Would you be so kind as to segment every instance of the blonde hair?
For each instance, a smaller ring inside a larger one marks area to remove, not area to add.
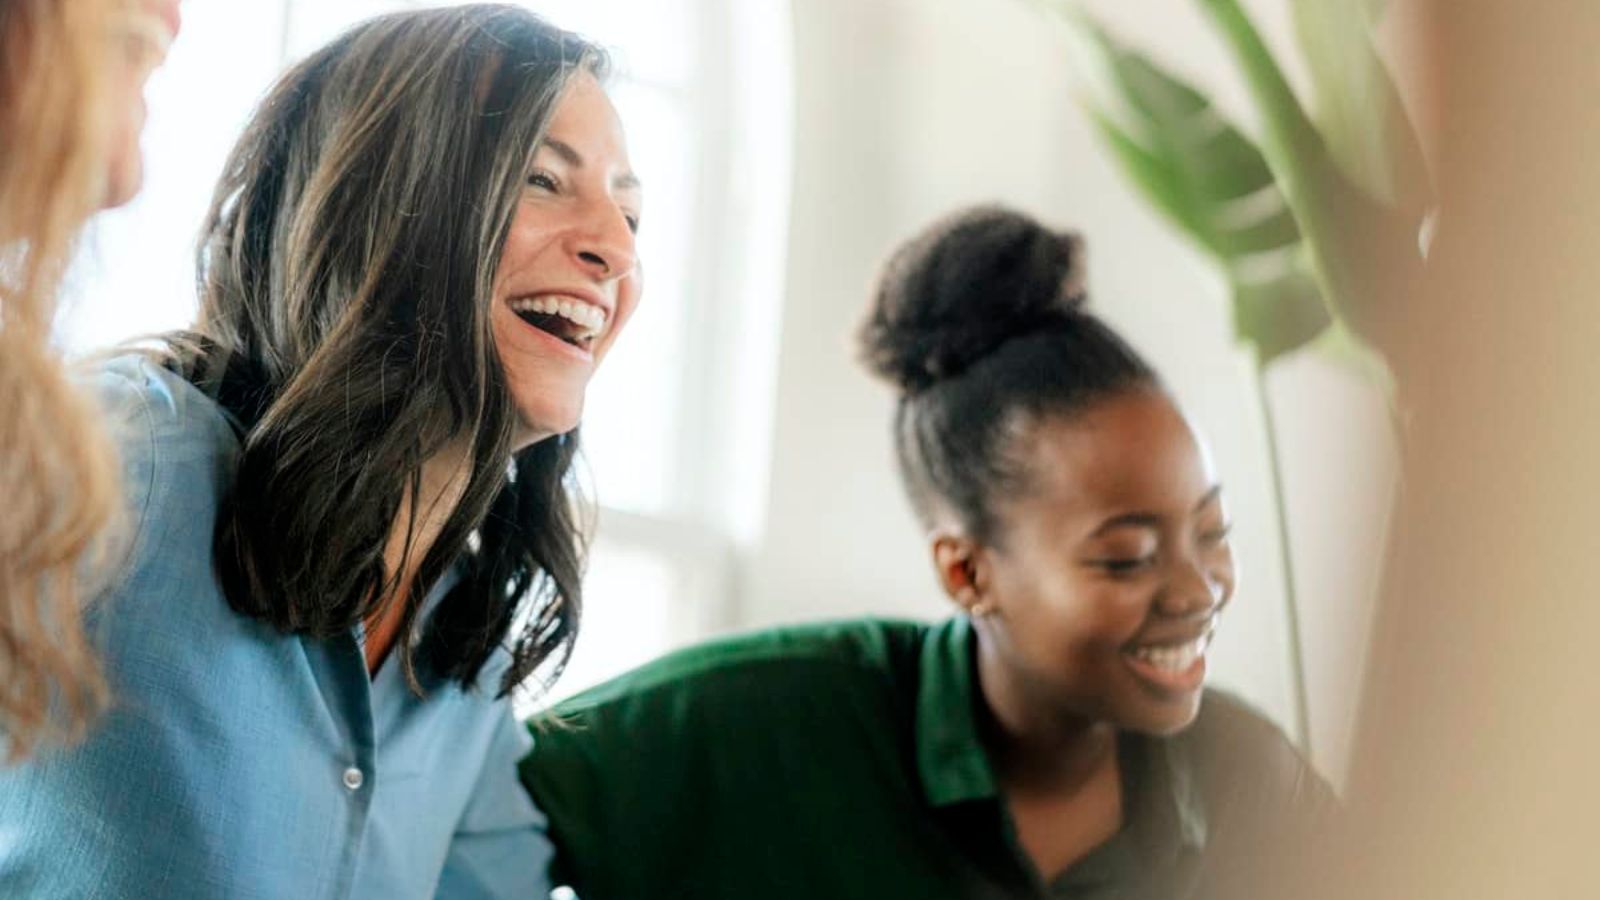
[[[0,0],[0,499],[0,742],[12,760],[28,755],[41,741],[74,741],[106,706],[108,689],[84,633],[80,611],[120,509],[116,457],[91,402],[71,383],[64,361],[49,343],[59,284],[82,223],[99,205],[105,192],[111,126],[105,111],[112,73],[108,25],[127,6],[119,0]]]

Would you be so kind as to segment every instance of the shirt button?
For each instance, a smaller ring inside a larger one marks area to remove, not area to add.
[[[364,782],[364,773],[358,768],[354,767],[350,767],[343,772],[342,781],[345,787],[352,791],[360,790]]]

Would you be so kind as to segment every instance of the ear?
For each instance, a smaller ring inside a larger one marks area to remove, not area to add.
[[[980,544],[968,537],[950,529],[939,528],[930,535],[930,547],[938,579],[946,594],[970,614],[981,615],[993,610],[993,604],[988,597],[989,580],[987,559]]]

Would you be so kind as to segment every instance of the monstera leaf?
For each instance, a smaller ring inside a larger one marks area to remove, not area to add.
[[[1421,210],[1394,207],[1366,192],[1344,173],[1324,138],[1307,115],[1255,27],[1236,0],[1199,0],[1233,53],[1263,123],[1261,148],[1300,226],[1331,313],[1344,326],[1381,351],[1389,347],[1408,289],[1422,269],[1420,242]],[[1402,151],[1385,155],[1420,168],[1420,157]],[[1394,188],[1397,196],[1417,196],[1420,189],[1410,184]],[[1351,14],[1359,14],[1361,2],[1350,5]]]
[[[1089,102],[1091,118],[1123,170],[1158,210],[1219,263],[1231,287],[1235,333],[1265,363],[1316,339],[1332,321],[1312,269],[1311,260],[1288,199],[1259,148],[1227,121],[1204,95],[1145,56],[1125,46],[1069,2],[1050,4],[1068,22],[1081,42],[1079,58],[1088,63],[1090,82],[1097,88]]]
[[[1396,89],[1375,48],[1374,26],[1385,6],[1384,0],[1292,0],[1291,7],[1297,40],[1309,70],[1314,91],[1313,117],[1333,156],[1346,175],[1382,202],[1417,215],[1432,205],[1431,188],[1417,136],[1401,104]]]
[[[1224,118],[1203,92],[1117,39],[1086,14],[1076,0],[1036,0],[1070,26],[1089,73],[1091,117],[1120,166],[1150,201],[1221,264],[1232,289],[1236,332],[1263,364],[1335,331],[1337,339],[1317,345],[1349,348],[1363,343],[1381,352],[1389,345],[1411,276],[1420,271],[1419,228],[1426,205],[1427,182],[1417,143],[1372,44],[1371,21],[1378,0],[1296,0],[1296,20],[1305,43],[1318,45],[1312,63],[1322,117],[1339,140],[1331,144],[1302,106],[1238,0],[1197,0],[1219,30],[1240,68],[1262,124],[1259,146]],[[1343,353],[1344,359],[1379,360],[1373,353]]]

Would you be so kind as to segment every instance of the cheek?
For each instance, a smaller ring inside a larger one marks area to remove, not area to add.
[[[542,269],[548,272],[561,272],[554,256],[546,258],[545,253],[555,242],[558,235],[547,220],[548,216],[538,205],[536,201],[525,197],[519,201],[497,261],[495,277],[495,294],[497,299],[504,299],[505,292],[528,288],[528,284],[519,284],[531,273]]]
[[[511,344],[513,329],[518,323],[505,305],[497,297],[490,312],[490,332],[495,345],[495,353],[503,368],[511,364],[513,355],[506,351]]]
[[[1208,575],[1213,584],[1217,587],[1221,602],[1227,602],[1233,595],[1236,583],[1236,571],[1231,551],[1224,547],[1211,562],[1208,568]]]
[[[495,350],[495,356],[508,389],[517,401],[525,385],[539,382],[543,377],[540,360],[526,350],[528,337],[522,330],[527,327],[502,304],[496,303],[490,315],[490,328]]]
[[[1088,651],[1098,648],[1119,648],[1141,627],[1150,604],[1150,592],[1137,582],[1113,582],[1077,569],[1066,569],[1033,579],[1029,585],[1014,584],[1009,587],[1016,602],[1011,603],[1011,618],[1021,641],[1038,644],[1054,653]]]

